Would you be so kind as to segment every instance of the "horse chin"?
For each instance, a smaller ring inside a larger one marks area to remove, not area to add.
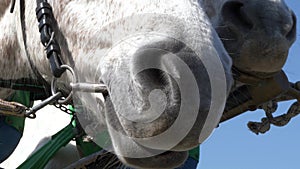
[[[233,61],[233,65],[240,70],[249,74],[266,78],[281,70],[285,63],[287,58],[289,49],[294,42],[296,37],[296,18],[293,12],[285,5],[283,1],[275,1],[267,0],[257,4],[257,1],[251,1],[242,0],[238,1],[228,1],[224,3],[221,12],[222,15],[219,19],[218,23],[216,23],[216,30],[226,49]]]
[[[281,70],[285,63],[288,55],[289,47],[289,42],[284,38],[280,36],[278,37],[268,37],[260,33],[254,32],[250,32],[245,35],[241,35],[234,26],[227,25],[216,29],[223,43],[223,44],[233,61],[233,66],[242,72],[243,72],[264,78],[271,76]],[[265,64],[268,63],[268,66]]]
[[[174,168],[178,167],[184,163],[188,156],[188,152],[186,151],[182,152],[168,151],[164,152],[164,153],[150,157],[144,158],[131,158],[119,156],[118,158],[125,164],[132,167],[137,168],[158,169],[163,169]]]

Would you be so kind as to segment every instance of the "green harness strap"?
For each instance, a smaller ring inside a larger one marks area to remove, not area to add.
[[[17,169],[43,169],[49,161],[55,154],[58,150],[68,144],[72,139],[76,137],[77,131],[74,124],[70,123],[70,124],[56,134],[52,136],[51,140],[34,153],[25,161]],[[83,142],[81,137],[81,139],[75,139],[84,156],[90,155],[94,152],[100,151],[102,148],[98,146],[94,143],[89,143]],[[18,91],[12,96],[11,100],[21,103],[29,107],[33,104],[30,100],[30,92]],[[7,121],[12,121],[11,125],[23,132],[24,124],[24,118],[14,117],[7,117]],[[199,159],[199,149],[198,147],[189,151],[189,156],[193,158],[198,161]]]
[[[20,169],[43,169],[49,161],[55,154],[58,150],[67,144],[76,136],[77,132],[77,131],[72,124],[70,124],[54,135],[52,136],[51,140],[34,153],[25,161],[17,168]],[[33,103],[31,99],[33,95],[36,95],[36,93],[31,93],[28,91],[17,91],[7,99],[5,100],[10,101],[12,101],[20,103],[26,106],[27,107],[32,107]],[[21,133],[23,133],[23,131],[25,123],[25,117],[7,116],[5,118],[5,123],[15,128]]]
[[[59,149],[66,145],[76,136],[77,132],[77,130],[72,126],[74,125],[70,124],[63,129],[54,135],[52,137],[50,141],[48,142],[33,154],[17,168],[20,169],[43,169],[51,158],[52,158]]]

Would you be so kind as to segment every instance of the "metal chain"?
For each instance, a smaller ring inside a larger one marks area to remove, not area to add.
[[[272,113],[274,113],[277,109],[277,102],[271,101],[262,106],[266,114],[266,117],[262,118],[261,121],[262,122],[251,122],[251,121],[247,124],[249,129],[256,134],[260,134],[259,133],[263,134],[270,130],[271,124],[280,127],[287,125],[290,121],[293,118],[299,114],[300,114],[300,103],[298,102],[294,102],[290,107],[286,114],[283,114],[279,116],[275,117],[273,117]]]
[[[44,100],[40,103],[36,105],[31,108],[30,108],[26,111],[25,116],[32,119],[36,118],[36,112],[48,105],[57,102],[57,100],[61,98],[62,96],[61,92],[58,92]]]
[[[57,103],[55,103],[54,106],[59,109],[65,113],[69,114],[70,115],[75,115],[76,112],[75,111],[70,109],[65,105]]]

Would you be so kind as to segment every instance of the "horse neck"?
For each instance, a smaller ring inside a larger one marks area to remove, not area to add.
[[[9,6],[10,0],[1,0],[0,3],[0,20],[1,18],[5,12],[8,8]]]
[[[0,79],[4,79],[6,80],[11,79],[30,78],[34,76],[31,70],[27,60],[24,53],[22,49],[20,36],[18,36],[18,23],[16,21],[17,13],[11,14],[8,9],[8,3],[5,1],[0,1],[0,25],[1,29],[0,34],[0,58],[1,60],[0,65],[1,69],[0,74]],[[1,16],[2,13],[2,18]]]

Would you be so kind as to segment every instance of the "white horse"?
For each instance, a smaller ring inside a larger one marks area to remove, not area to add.
[[[277,0],[241,0],[237,1],[219,0],[196,1],[188,0],[141,2],[143,1],[86,1],[82,0],[76,1],[61,0],[63,1],[49,1],[52,6],[58,27],[55,31],[55,36],[61,45],[63,63],[73,66],[80,82],[103,83],[108,87],[109,95],[103,104],[98,94],[75,93],[73,100],[77,105],[81,104],[90,111],[83,112],[81,124],[85,127],[87,133],[93,136],[107,130],[112,142],[112,149],[123,163],[127,165],[142,168],[171,168],[181,165],[186,159],[188,150],[199,145],[209,136],[218,123],[222,114],[227,95],[232,85],[231,68],[231,57],[234,67],[240,71],[261,76],[267,76],[281,70],[286,58],[289,48],[295,39],[295,17],[282,0]],[[25,1],[25,30],[28,54],[25,50],[24,41],[22,34],[18,4],[13,15],[8,12],[9,0],[0,2],[0,47],[1,67],[0,78],[7,80],[25,78],[36,79],[26,55],[30,55],[37,71],[50,83],[52,76],[46,57],[42,53],[43,47],[40,43],[38,30],[32,26],[36,24],[34,10],[35,4],[33,0]],[[71,75],[64,75],[58,81],[57,87],[67,92],[71,90],[69,84],[72,79]],[[267,69],[263,64],[272,62],[271,66]],[[90,122],[96,122],[89,117],[97,118],[99,125]],[[2,94],[1,98],[5,98],[9,94]],[[265,9],[260,12],[257,8]],[[223,43],[228,52],[224,49]]]

